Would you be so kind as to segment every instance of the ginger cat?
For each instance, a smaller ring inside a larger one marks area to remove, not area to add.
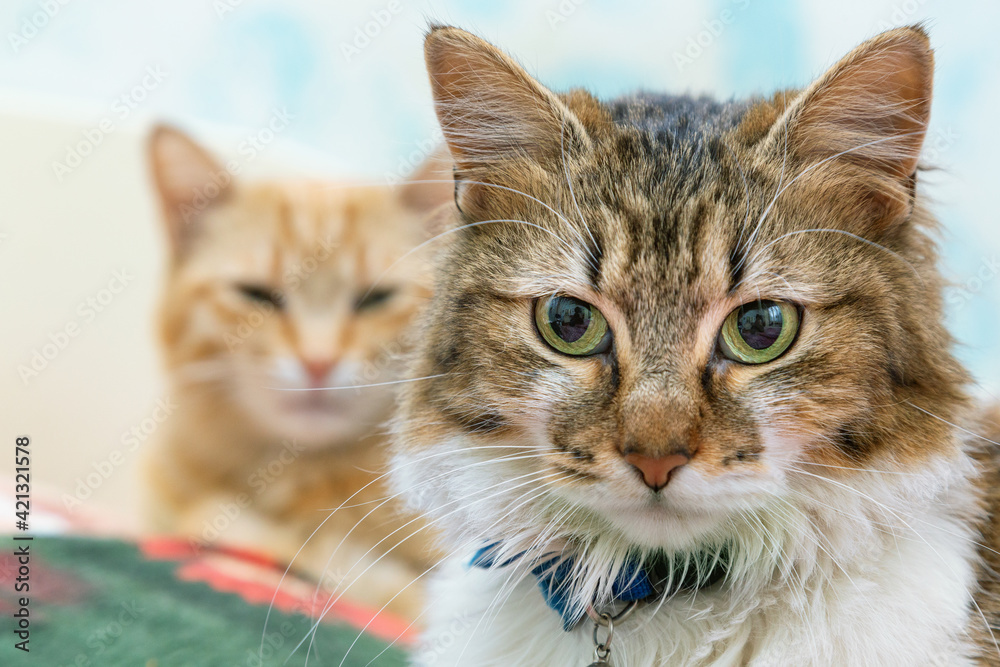
[[[153,131],[147,150],[170,242],[170,261],[159,311],[160,338],[172,396],[180,409],[162,428],[147,462],[156,526],[205,543],[217,542],[256,549],[320,578],[348,598],[378,609],[424,570],[431,556],[423,533],[393,549],[417,524],[406,526],[394,503],[380,504],[388,493],[375,479],[384,468],[381,424],[391,410],[409,321],[428,296],[418,253],[400,260],[427,237],[429,214],[454,196],[442,158],[432,156],[409,181],[396,188],[337,185],[315,182],[243,184],[183,133],[161,125]],[[410,618],[417,615],[419,593],[413,585],[388,608]],[[330,511],[350,499],[309,539]]]

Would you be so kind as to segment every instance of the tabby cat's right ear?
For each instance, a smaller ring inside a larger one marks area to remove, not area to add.
[[[803,92],[773,129],[772,143],[776,160],[782,137],[787,137],[787,147],[806,164],[801,174],[837,192],[837,197],[846,205],[853,205],[853,231],[864,236],[882,234],[907,217],[913,207],[918,164],[931,113],[934,59],[927,32],[919,25],[887,31],[865,42],[845,57]]]
[[[165,125],[158,125],[152,130],[148,142],[148,157],[154,182],[159,196],[170,241],[175,254],[182,251],[196,230],[198,220],[206,209],[226,196],[232,185],[232,178],[228,171],[206,151],[181,131]]]
[[[446,26],[433,26],[425,41],[425,57],[438,119],[455,163],[457,180],[491,180],[503,162],[528,159],[547,169],[559,172],[564,155],[590,146],[590,139],[582,123],[560,98],[538,82],[508,56],[487,42],[463,30]]]

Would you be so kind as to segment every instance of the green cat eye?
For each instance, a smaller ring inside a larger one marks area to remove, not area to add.
[[[745,304],[734,310],[726,319],[719,333],[719,343],[721,351],[727,358],[746,364],[762,364],[774,360],[786,351],[794,341],[799,327],[799,312],[796,306],[788,303],[764,300]]]
[[[575,298],[566,296],[553,296],[537,299],[535,306],[535,320],[537,329],[544,340],[557,351],[574,356],[583,356],[599,354],[607,351],[611,343],[611,331],[604,317],[599,310],[590,304]]]

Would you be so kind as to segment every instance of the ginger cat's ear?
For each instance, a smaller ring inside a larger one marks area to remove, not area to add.
[[[158,125],[152,130],[148,142],[148,153],[153,179],[159,196],[173,251],[177,254],[183,250],[196,230],[198,220],[206,209],[224,197],[232,186],[232,176],[208,152],[179,130],[165,125]]]
[[[880,215],[883,223],[907,214],[911,207],[915,175],[930,115],[934,58],[927,35],[921,27],[908,27],[885,32],[857,47],[803,92],[786,113],[788,148],[811,169],[832,162],[846,166],[858,176],[851,189],[881,207]],[[779,123],[775,132],[783,133],[785,123]],[[868,182],[859,189],[856,181]],[[774,138],[780,146],[780,134]]]
[[[432,212],[442,205],[453,200],[454,194],[453,161],[446,145],[440,146],[419,165],[413,171],[402,185],[399,196],[402,203],[408,207],[419,212]]]
[[[487,42],[465,31],[453,27],[433,26],[425,41],[425,57],[438,119],[454,160],[459,178],[471,181],[489,179],[503,161],[517,159],[530,159],[553,171],[559,170],[563,153],[590,146],[590,139],[583,124],[560,98],[534,79],[509,57]],[[466,197],[462,187],[459,192],[459,207],[465,210],[462,200]]]

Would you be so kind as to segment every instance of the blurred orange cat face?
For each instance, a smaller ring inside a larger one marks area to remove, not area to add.
[[[356,437],[371,430],[385,417],[393,396],[388,383],[396,379],[408,324],[428,294],[421,280],[422,257],[411,251],[423,241],[426,202],[414,203],[405,189],[301,183],[292,185],[231,186],[208,207],[194,215],[180,205],[174,224],[175,255],[164,296],[161,319],[168,366],[181,383],[197,383],[221,393],[260,426],[274,435],[316,444]],[[172,200],[160,182],[165,206]]]

